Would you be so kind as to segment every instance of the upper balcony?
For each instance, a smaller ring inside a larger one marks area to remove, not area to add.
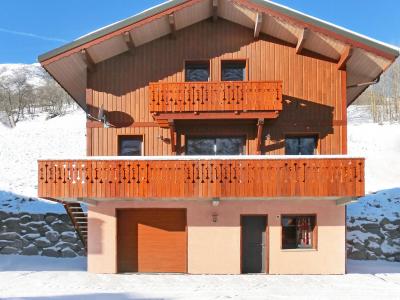
[[[150,111],[156,120],[160,123],[164,120],[218,119],[263,119],[276,118],[282,109],[282,81],[223,81],[221,82],[194,82],[164,83],[150,83],[149,88],[149,101]]]
[[[38,183],[39,197],[58,199],[98,199],[105,200],[138,199],[210,199],[216,197],[223,199],[272,199],[293,197],[298,198],[335,199],[360,197],[364,195],[364,159],[345,156],[255,156],[197,157],[190,156],[172,157],[90,157],[78,160],[42,160],[38,162]]]

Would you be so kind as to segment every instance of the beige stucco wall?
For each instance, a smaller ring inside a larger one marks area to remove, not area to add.
[[[218,207],[213,207],[210,201],[203,201],[140,201],[103,203],[89,207],[88,271],[96,273],[113,273],[117,272],[116,263],[116,208],[170,207],[187,208],[188,236],[188,273],[195,274],[239,274],[241,269],[240,224],[240,215],[251,214],[268,215],[268,234],[269,244],[267,257],[270,274],[341,274],[345,272],[345,207],[336,205],[336,201],[320,200],[307,201],[297,200],[255,201],[222,201]],[[318,230],[318,248],[314,250],[281,250],[281,233],[280,218],[281,214],[316,214]],[[214,223],[212,219],[213,214],[218,214],[218,220]]]

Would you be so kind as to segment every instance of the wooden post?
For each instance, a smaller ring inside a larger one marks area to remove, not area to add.
[[[337,66],[338,70],[346,70],[346,66],[347,62],[350,58],[352,55],[352,50],[351,46],[347,46],[343,52]]]
[[[217,21],[218,17],[218,0],[213,0],[212,3],[212,19],[214,22]]]
[[[124,32],[123,37],[129,52],[132,56],[134,53],[135,45],[131,35],[129,31],[126,32]]]
[[[263,14],[260,12],[258,12],[256,16],[254,32],[254,38],[257,39],[259,38],[259,35],[260,33],[263,20]]]
[[[258,119],[257,126],[257,153],[260,154],[261,154],[262,138],[264,122],[264,119]]]
[[[308,28],[304,28],[300,35],[298,39],[298,42],[296,48],[296,54],[301,54],[302,51],[304,47],[304,45],[308,37],[309,33],[309,32]]]
[[[172,13],[168,15],[168,20],[170,28],[170,35],[172,38],[176,38],[176,30],[175,15],[176,14]]]
[[[170,140],[172,153],[175,155],[176,153],[176,140],[175,135],[176,131],[174,122],[173,120],[169,120],[168,123],[170,130]]]
[[[81,52],[82,58],[89,72],[94,72],[95,70],[95,64],[92,58],[87,50],[88,49],[82,49]]]

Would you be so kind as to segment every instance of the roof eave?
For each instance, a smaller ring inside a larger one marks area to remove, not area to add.
[[[91,41],[104,36],[125,27],[145,19],[159,13],[163,11],[171,8],[187,1],[188,0],[171,0],[158,5],[153,7],[133,16],[117,22],[105,27],[90,34],[85,35],[71,42],[38,56],[38,60],[40,63],[58,55],[62,53],[72,49],[83,45]]]
[[[258,0],[249,0],[254,3],[276,11],[280,13],[299,20],[305,23],[309,23],[343,36],[384,52],[396,59],[400,54],[400,48],[376,40],[333,24],[292,9],[288,7],[270,1]],[[45,53],[38,57],[39,62],[43,62],[62,53],[85,44],[91,41],[104,36],[125,27],[140,21],[185,2],[188,0],[170,0],[133,16],[105,27],[90,34],[86,35],[60,47]]]
[[[268,0],[250,0],[253,2],[279,12],[293,18],[298,19],[303,22],[312,24],[348,38],[357,41],[366,45],[380,50],[396,57],[400,56],[400,48],[396,46],[385,43],[379,41],[358,33],[344,28],[336,25],[332,23],[319,19],[298,11],[282,5],[272,2]]]

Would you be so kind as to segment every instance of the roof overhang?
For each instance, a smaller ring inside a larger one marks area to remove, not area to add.
[[[314,52],[343,66],[347,69],[347,86],[353,86],[347,89],[347,100],[350,105],[368,86],[354,86],[360,83],[375,81],[388,68],[399,55],[399,48],[378,41],[365,36],[270,1],[253,0],[173,0],[161,4],[134,16],[115,23],[81,37],[74,41],[40,56],[39,61],[44,67],[81,106],[85,108],[87,69],[98,63],[164,36],[171,34],[171,30],[179,30],[212,17],[219,17],[239,24],[246,27],[281,40],[296,47],[301,46],[301,50]]]

